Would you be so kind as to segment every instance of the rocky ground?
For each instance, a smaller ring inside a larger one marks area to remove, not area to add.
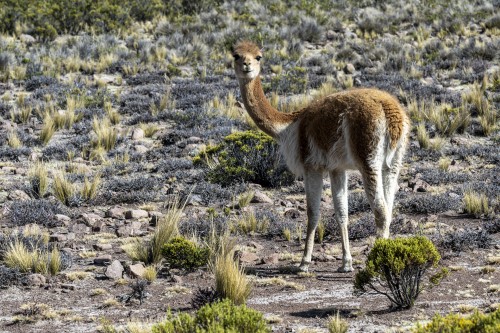
[[[499,121],[500,87],[498,11],[492,3],[484,1],[474,7],[434,8],[443,18],[427,17],[410,3],[397,16],[391,6],[356,8],[351,16],[334,7],[329,20],[320,10],[289,12],[283,23],[269,17],[268,27],[251,19],[263,21],[266,11],[259,2],[244,8],[226,3],[220,10],[196,16],[183,26],[162,20],[135,25],[127,34],[62,36],[45,45],[26,35],[0,37],[0,62],[7,64],[0,85],[0,204],[0,232],[5,235],[34,223],[50,234],[50,243],[59,246],[70,264],[56,276],[34,274],[21,277],[18,284],[1,271],[0,332],[91,332],[108,325],[123,327],[130,322],[152,323],[163,319],[167,310],[192,312],[191,297],[198,288],[213,286],[213,277],[206,267],[190,272],[160,269],[158,278],[146,287],[147,298],[125,302],[145,265],[131,260],[123,249],[138,238],[149,237],[174,196],[187,201],[179,227],[184,236],[205,239],[213,221],[218,228],[234,225],[250,212],[266,225],[261,231],[246,233],[232,227],[240,252],[240,261],[253,281],[253,290],[246,304],[266,314],[275,332],[326,332],[326,318],[339,312],[349,325],[349,332],[406,331],[418,321],[428,320],[436,313],[490,311],[500,302],[500,181]],[[433,240],[451,274],[439,285],[423,292],[412,310],[391,311],[389,301],[378,295],[353,296],[353,276],[362,267],[374,240],[375,224],[357,171],[349,177],[350,234],[355,273],[336,273],[341,261],[340,241],[333,214],[327,178],[321,208],[325,234],[323,242],[315,245],[311,275],[290,274],[290,267],[300,262],[306,219],[303,180],[274,188],[246,182],[224,185],[208,182],[207,167],[192,160],[208,146],[220,143],[227,134],[252,128],[240,106],[239,88],[232,69],[228,44],[235,38],[234,31],[264,43],[263,77],[266,93],[279,108],[293,107],[324,90],[340,90],[355,87],[377,87],[394,93],[408,109],[414,126],[399,183],[391,236],[425,234]],[[63,169],[78,193],[85,181],[101,177],[95,198],[73,195],[62,204],[53,191],[55,178]],[[38,160],[48,168],[49,188],[42,198],[35,196],[30,171]],[[42,137],[47,115],[68,115],[72,110],[76,116],[69,126],[61,126],[45,144]],[[111,149],[98,148],[94,120],[108,124],[117,141]],[[463,198],[468,191],[485,197],[489,208],[477,213],[468,212]],[[461,111],[468,113],[462,127],[448,130]],[[250,204],[237,206],[238,197],[253,192]],[[377,24],[387,14],[395,24],[390,28]],[[291,230],[291,240],[285,240],[284,229]]]

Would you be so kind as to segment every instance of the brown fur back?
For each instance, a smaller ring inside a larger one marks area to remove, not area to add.
[[[314,102],[304,109],[298,112],[299,130],[300,158],[304,163],[310,154],[310,140],[321,150],[327,153],[343,133],[342,122],[345,118],[349,126],[349,137],[351,146],[355,152],[355,158],[360,162],[365,162],[373,152],[378,142],[376,134],[381,123],[385,118],[386,124],[386,133],[390,139],[390,146],[393,150],[403,135],[404,127],[409,121],[404,110],[396,99],[388,93],[373,89],[355,89],[329,95],[323,99]]]

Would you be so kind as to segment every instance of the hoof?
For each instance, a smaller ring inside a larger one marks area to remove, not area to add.
[[[309,268],[309,263],[305,263],[303,261],[298,268],[298,272],[308,272]]]
[[[344,273],[352,272],[353,271],[353,267],[349,265],[350,266],[343,266],[338,268],[337,271],[337,272]]]

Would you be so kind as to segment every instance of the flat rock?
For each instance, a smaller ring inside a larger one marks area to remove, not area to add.
[[[254,248],[258,251],[262,250],[265,247],[260,244],[254,241],[251,241],[247,243],[247,246],[253,248]]]
[[[277,253],[273,253],[273,254],[266,256],[261,259],[261,263],[264,264],[271,265],[278,264],[279,260],[279,254]]]
[[[113,260],[113,262],[107,267],[105,272],[105,276],[111,279],[118,279],[122,278],[122,276],[124,269],[122,265],[119,260]]]
[[[254,253],[246,251],[240,251],[237,253],[240,264],[241,263],[253,263],[260,259],[259,258],[255,253]]]
[[[118,237],[128,237],[132,235],[133,231],[133,229],[129,226],[122,226],[117,229],[116,233]]]
[[[26,201],[31,199],[29,195],[28,194],[21,190],[14,190],[9,193],[8,198],[9,200],[18,201]]]
[[[110,255],[104,255],[94,258],[94,264],[97,265],[108,265],[110,264],[112,260],[112,256]]]
[[[102,251],[108,250],[112,249],[112,245],[110,244],[96,244],[93,246],[95,250]]]
[[[129,271],[131,276],[137,278],[138,278],[142,277],[145,271],[145,268],[143,264],[141,263],[136,263],[138,264],[130,265],[129,267]]]
[[[140,128],[135,128],[132,133],[132,139],[135,140],[143,139],[145,136],[144,130],[143,130]]]
[[[287,208],[284,213],[285,217],[293,219],[300,217],[300,213],[298,209],[292,208]]]
[[[31,286],[42,286],[46,284],[46,279],[44,275],[36,273],[28,275],[26,280],[28,285]]]
[[[93,227],[97,221],[98,221],[102,218],[98,215],[93,213],[83,213],[79,218],[85,225],[89,227]]]
[[[254,194],[253,198],[251,200],[252,203],[260,203],[273,204],[273,200],[268,196],[264,193],[260,191],[255,191]]]
[[[125,218],[128,219],[132,219],[147,218],[149,215],[147,211],[146,210],[136,209],[134,210],[130,210],[125,212]]]
[[[91,229],[86,225],[82,223],[74,223],[70,228],[70,230],[76,234],[83,234],[90,233],[90,231]]]
[[[122,219],[125,217],[124,213],[125,209],[120,207],[115,207],[111,208],[105,212],[105,217],[118,219]]]
[[[71,218],[65,215],[61,214],[56,214],[55,217],[58,222],[63,225],[68,226],[71,221]]]

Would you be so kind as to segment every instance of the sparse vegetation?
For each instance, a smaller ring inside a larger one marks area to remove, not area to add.
[[[465,317],[457,314],[450,314],[446,316],[441,316],[438,314],[434,316],[431,322],[425,325],[417,324],[417,328],[412,331],[415,333],[423,333],[452,332],[462,333],[479,332],[491,333],[496,332],[500,329],[500,309],[497,310],[489,314],[485,314],[475,311],[474,314]]]
[[[232,70],[230,46],[242,38],[257,42],[264,50],[262,62],[262,86],[273,107],[283,112],[296,112],[316,99],[351,88],[375,87],[390,92],[406,107],[413,123],[396,197],[390,236],[424,234],[433,240],[448,264],[452,280],[432,287],[417,316],[430,319],[439,302],[439,312],[472,312],[473,306],[488,312],[497,308],[500,255],[498,248],[500,198],[498,194],[500,73],[498,66],[500,19],[495,1],[409,1],[348,1],[256,0],[245,2],[220,0],[66,1],[5,0],[0,7],[0,219],[0,284],[4,317],[28,332],[34,324],[38,330],[94,331],[102,315],[111,319],[98,330],[106,332],[133,332],[132,325],[114,320],[125,317],[137,307],[157,319],[171,306],[183,313],[190,303],[196,309],[222,300],[212,274],[217,258],[233,258],[232,273],[244,268],[253,287],[249,306],[265,310],[270,330],[306,332],[346,329],[339,322],[349,321],[350,330],[367,330],[374,318],[380,331],[391,331],[393,313],[373,312],[376,299],[369,296],[359,309],[350,309],[355,296],[329,297],[344,293],[353,276],[334,273],[334,285],[328,275],[342,254],[326,178],[311,273],[291,274],[302,257],[307,212],[303,179],[292,176],[279,158],[277,143],[259,132],[243,108],[242,97]],[[349,192],[349,230],[354,266],[362,266],[377,229],[360,175],[351,172],[347,185]],[[165,258],[162,249],[180,234],[193,242],[184,248],[186,253],[208,252],[208,259],[197,262],[192,255],[176,269]],[[22,273],[16,264],[8,268],[2,258],[16,242],[23,245],[31,260],[40,261]],[[167,223],[172,196],[183,198],[194,184],[195,188],[176,224]],[[123,279],[103,281],[108,267],[97,264],[109,254],[124,266]],[[142,260],[146,273],[134,280],[126,265]],[[428,269],[432,285],[447,275],[442,269]],[[252,202],[252,192],[269,194],[273,203]],[[41,303],[43,280],[49,293],[55,292],[50,305]],[[402,323],[414,321],[414,311],[397,313]],[[451,331],[472,320],[466,316],[449,325]],[[281,261],[274,265],[258,265],[268,260],[271,252]],[[325,309],[311,310],[310,302],[321,299]],[[125,215],[125,211],[142,209],[139,219]],[[20,295],[30,301],[18,311]],[[72,253],[75,257],[76,269],[68,270]],[[128,259],[119,253],[123,247],[130,255]],[[72,313],[63,308],[70,301]],[[146,325],[136,330],[152,331]],[[51,252],[60,248],[59,257]]]
[[[163,246],[162,253],[171,268],[177,268],[189,270],[192,270],[198,267],[206,265],[208,262],[209,256],[209,252],[208,248],[200,247],[185,238],[179,236],[172,239]]]

